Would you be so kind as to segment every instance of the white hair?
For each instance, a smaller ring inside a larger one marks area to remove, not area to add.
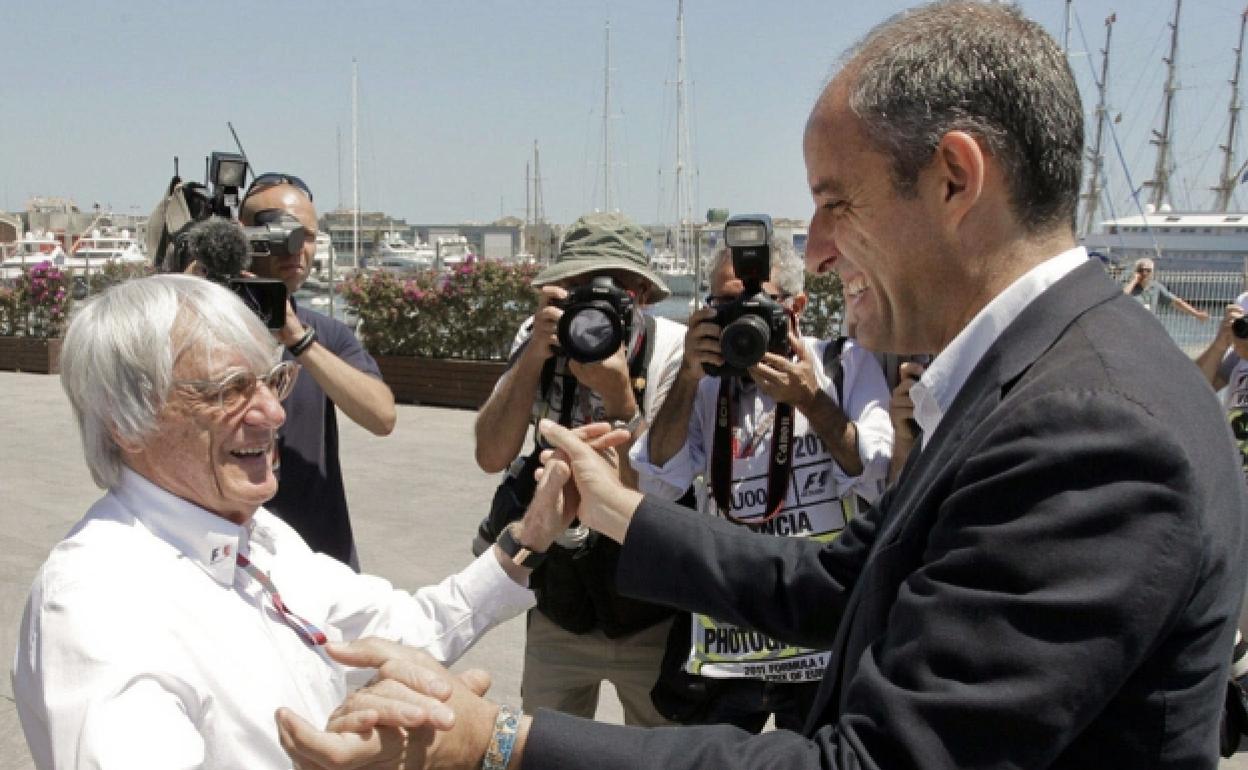
[[[62,346],[60,364],[62,386],[71,402],[83,445],[85,459],[96,485],[110,489],[120,482],[122,462],[121,442],[140,443],[156,429],[158,418],[173,387],[174,364],[187,353],[205,357],[209,370],[217,353],[241,354],[248,365],[259,372],[275,364],[280,351],[270,332],[236,295],[221,285],[190,275],[166,274],[128,281],[114,286],[79,307],[72,318]]]
[[[804,290],[805,265],[791,244],[774,236],[769,241],[771,253],[770,280],[780,291],[789,296],[795,296]],[[726,264],[731,264],[731,250],[723,241],[714,252],[706,276],[712,276]]]

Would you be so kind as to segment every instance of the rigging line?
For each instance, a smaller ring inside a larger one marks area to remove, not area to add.
[[[1139,190],[1134,183],[1126,163],[1113,121],[1107,121],[1110,136],[1131,193],[1131,197],[1154,246],[1154,250],[1159,254],[1160,250],[1156,240],[1156,236],[1139,200]],[[1079,31],[1083,45],[1087,50],[1087,43],[1082,24],[1077,11],[1074,11],[1076,26]],[[1090,57],[1087,57],[1088,66],[1093,72],[1093,78],[1096,82],[1095,67]],[[1112,202],[1108,208],[1113,212]]]

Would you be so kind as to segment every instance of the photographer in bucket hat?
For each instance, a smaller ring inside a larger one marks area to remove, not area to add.
[[[540,306],[515,337],[508,369],[475,420],[476,460],[485,472],[507,471],[473,545],[477,553],[496,540],[532,497],[539,452],[535,429],[533,450],[523,451],[530,425],[545,417],[572,427],[603,420],[628,428],[636,439],[648,416],[656,414],[677,373],[682,359],[685,326],[644,313],[643,307],[669,296],[670,290],[649,266],[644,246],[646,231],[618,213],[591,213],[579,218],[567,228],[556,260],[534,278]],[[591,718],[595,713],[602,679],[612,682],[619,694],[627,724],[664,724],[648,698],[661,662],[671,614],[669,609],[620,597],[613,583],[618,545],[583,529],[571,529],[550,549],[532,578],[539,605],[529,614],[522,688],[525,710],[546,707]],[[636,477],[623,446],[618,455],[620,480],[635,489]]]

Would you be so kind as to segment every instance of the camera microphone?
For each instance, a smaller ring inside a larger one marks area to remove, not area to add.
[[[248,242],[241,228],[231,221],[216,216],[192,225],[187,234],[187,249],[189,259],[197,261],[204,270],[206,278],[221,283],[225,283],[250,267],[251,259]]]

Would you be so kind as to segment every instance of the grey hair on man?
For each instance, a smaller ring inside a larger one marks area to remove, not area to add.
[[[920,170],[928,165],[942,136],[959,129],[978,137],[1003,165],[1014,213],[1032,233],[1066,221],[1073,227],[1081,174],[1084,131],[1081,99],[1067,63],[1044,29],[1012,5],[964,0],[951,0],[900,13],[880,26],[849,51],[845,69],[852,82],[848,106],[865,122],[869,138],[892,158],[895,190],[912,197]],[[906,24],[894,23],[905,16]]]
[[[77,421],[87,464],[97,486],[108,489],[120,483],[122,463],[121,443],[139,442],[154,429],[172,388],[174,363],[189,353],[204,355],[208,361],[227,350],[258,370],[274,366],[281,352],[263,323],[233,293],[218,284],[192,276],[169,274],[137,279],[115,285],[80,307],[73,317],[63,343],[60,360],[61,380]]]
[[[784,295],[795,296],[804,290],[805,264],[791,244],[773,235],[769,241],[771,255],[770,280]],[[706,275],[713,275],[726,264],[731,264],[731,249],[722,241],[713,254]]]

